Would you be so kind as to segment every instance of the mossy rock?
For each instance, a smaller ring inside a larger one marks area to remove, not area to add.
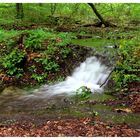
[[[20,95],[25,95],[26,93],[27,92],[23,90],[13,86],[8,86],[10,87],[6,87],[0,94],[0,95],[9,96],[7,95],[11,96]]]

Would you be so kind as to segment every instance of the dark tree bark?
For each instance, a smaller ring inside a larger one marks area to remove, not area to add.
[[[39,6],[42,7],[43,5],[43,3],[39,3]]]
[[[16,3],[16,10],[17,14],[16,12],[16,18],[18,19],[22,19],[24,16],[23,8],[23,4],[21,3]]]
[[[101,24],[104,24],[106,28],[107,27],[109,26],[109,23],[105,21],[103,17],[101,15],[97,10],[94,4],[92,3],[88,3],[88,4],[92,9],[94,13],[95,13],[99,20],[100,20]]]
[[[56,10],[57,5],[55,4],[57,3],[52,4],[54,3],[51,3],[51,16],[53,16]]]

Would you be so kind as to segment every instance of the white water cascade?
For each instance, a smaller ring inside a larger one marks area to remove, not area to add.
[[[109,68],[101,63],[96,57],[88,57],[84,62],[80,64],[80,66],[75,69],[72,75],[67,77],[65,81],[58,83],[54,85],[45,85],[35,91],[35,93],[37,93],[49,96],[57,95],[62,94],[71,95],[75,94],[75,91],[82,86],[86,86],[86,87],[90,88],[93,93],[95,92],[99,92],[99,93],[103,92],[103,87],[105,86],[100,87],[100,85],[102,85],[104,83],[110,72]]]

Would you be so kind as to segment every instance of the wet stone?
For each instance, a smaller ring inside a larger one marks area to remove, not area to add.
[[[10,87],[6,87],[0,94],[1,95],[8,96],[9,95],[11,96],[14,95],[12,96],[17,95],[25,95],[26,93],[27,92],[23,90],[13,86],[8,86]]]

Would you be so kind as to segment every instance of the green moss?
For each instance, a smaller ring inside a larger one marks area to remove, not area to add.
[[[96,94],[92,94],[94,95],[91,97],[92,100],[97,101],[105,101],[110,99],[114,99],[117,98],[111,95],[103,94],[94,93]]]
[[[113,41],[107,39],[97,38],[90,38],[86,39],[76,39],[72,40],[72,43],[78,45],[91,47],[98,48],[100,47],[101,48],[108,45],[113,45]]]

